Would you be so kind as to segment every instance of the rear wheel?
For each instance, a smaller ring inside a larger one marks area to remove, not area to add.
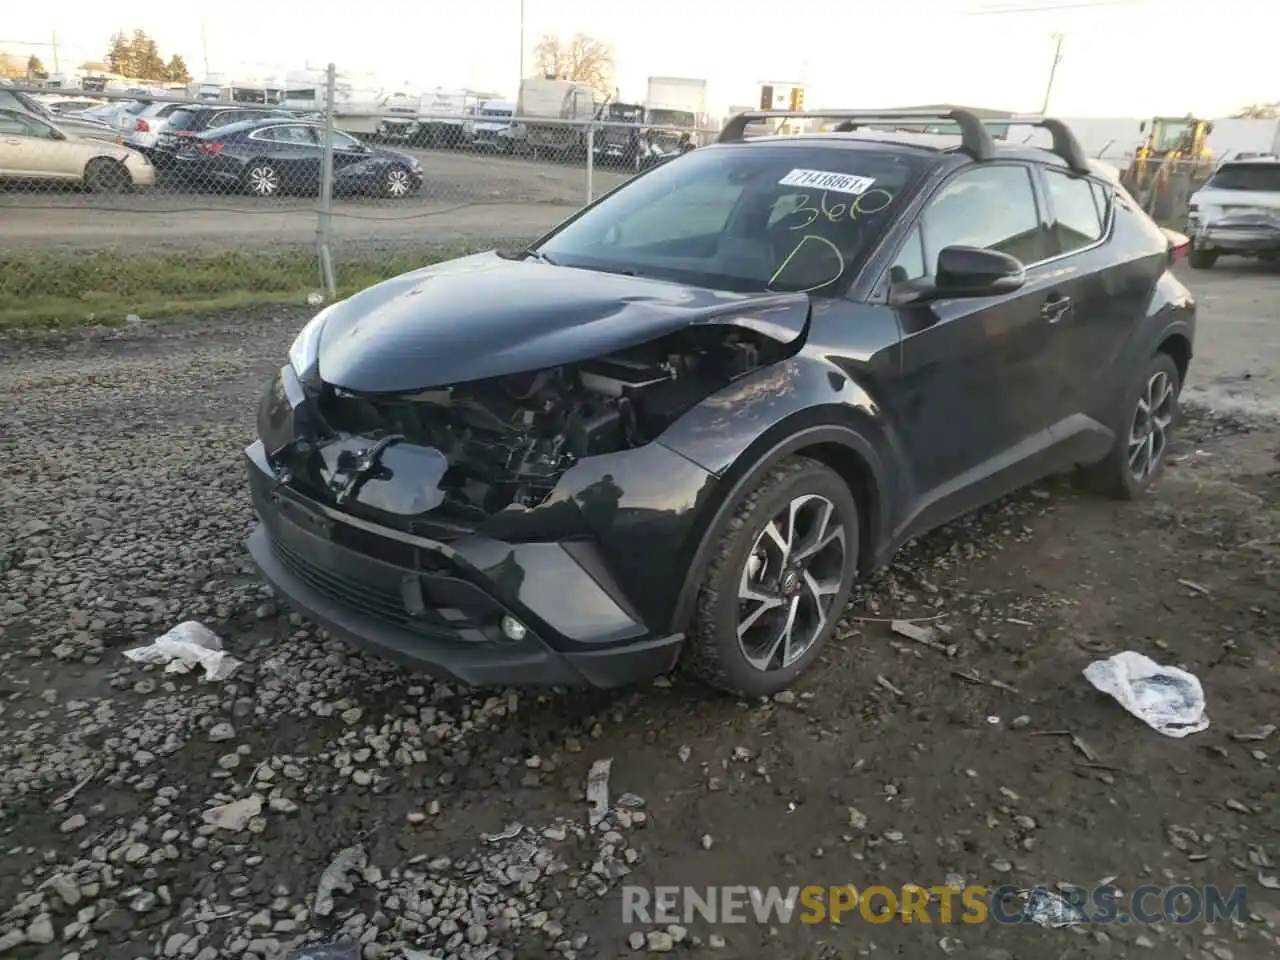
[[[276,196],[281,190],[281,176],[277,169],[265,160],[254,160],[247,167],[243,176],[244,189],[255,196],[265,197]]]
[[[95,193],[111,194],[124,192],[132,186],[132,177],[122,163],[112,158],[95,158],[86,165],[84,181],[88,189]]]
[[[1214,251],[1198,250],[1192,249],[1189,254],[1188,259],[1189,265],[1194,269],[1212,269],[1218,259],[1218,253]]]
[[[859,546],[858,508],[852,492],[839,474],[816,460],[795,456],[777,464],[741,502],[722,531],[716,552],[703,577],[694,627],[685,652],[687,666],[707,684],[747,697],[769,696],[787,687],[812,663],[833,632],[851,592]]]
[[[1163,471],[1177,413],[1181,381],[1177,366],[1169,355],[1159,352],[1149,362],[1129,394],[1113,447],[1105,459],[1082,470],[1085,485],[1101,494],[1117,499],[1133,500],[1147,490]]]

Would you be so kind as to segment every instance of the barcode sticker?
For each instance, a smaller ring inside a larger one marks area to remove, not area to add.
[[[794,169],[779,181],[779,185],[806,187],[860,196],[873,186],[875,179],[870,177],[807,169]]]

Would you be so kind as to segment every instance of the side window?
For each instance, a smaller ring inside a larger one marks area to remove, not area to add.
[[[1101,238],[1106,224],[1106,195],[1101,186],[1086,178],[1072,176],[1052,170],[1044,170],[1044,176],[1055,219],[1055,238],[1060,252],[1065,253],[1088,246]]]
[[[297,145],[316,146],[308,128],[299,126],[275,126],[261,130],[255,136],[256,138],[284,144]]]
[[[0,112],[0,135],[15,136],[29,136],[30,132],[26,123],[19,117],[11,113],[5,112]]]
[[[899,283],[923,278],[933,272],[925,264],[923,238],[921,228],[918,224],[910,233],[899,252],[890,269],[889,279],[891,283]]]
[[[1018,165],[990,165],[965,171],[946,184],[930,203],[922,216],[924,262],[929,275],[935,269],[939,252],[947,246],[962,245],[990,249],[1014,256],[1025,264],[1033,264],[1046,258],[1045,242],[1029,167]]]

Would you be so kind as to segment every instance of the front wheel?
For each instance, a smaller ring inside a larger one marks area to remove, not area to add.
[[[717,549],[703,576],[694,625],[685,653],[687,666],[704,682],[731,693],[749,697],[769,696],[789,686],[816,658],[834,630],[848,600],[856,571],[859,542],[858,508],[850,488],[835,470],[811,458],[791,457],[774,466],[738,506],[722,532]]]
[[[1194,269],[1212,269],[1216,262],[1218,257],[1217,251],[1196,250],[1194,249],[1189,252],[1188,259],[1189,265]]]
[[[1129,393],[1113,447],[1105,459],[1084,469],[1083,475],[1086,485],[1099,493],[1119,500],[1133,500],[1147,490],[1163,471],[1177,413],[1181,381],[1177,365],[1168,354],[1158,353],[1149,362]]]

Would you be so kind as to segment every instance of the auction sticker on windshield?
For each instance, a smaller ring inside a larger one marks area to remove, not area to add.
[[[807,187],[855,195],[864,194],[875,182],[875,178],[826,171],[802,169],[796,168],[779,181],[779,185]]]

